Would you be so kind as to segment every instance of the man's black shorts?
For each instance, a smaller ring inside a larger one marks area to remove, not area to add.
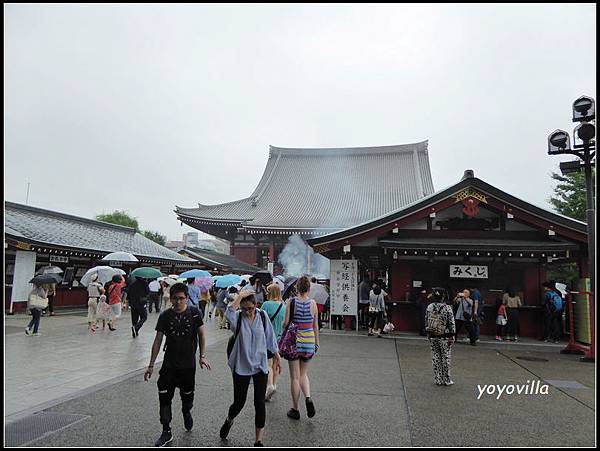
[[[179,369],[162,367],[159,373],[159,378],[157,382],[158,388],[159,391],[166,390],[173,390],[177,388],[184,392],[189,392],[194,391],[195,383],[195,376],[196,368],[191,368]]]

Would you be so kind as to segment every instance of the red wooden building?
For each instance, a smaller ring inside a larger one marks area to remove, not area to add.
[[[581,278],[588,277],[586,224],[543,209],[515,197],[475,177],[472,171],[466,171],[462,180],[458,183],[380,217],[337,232],[309,239],[308,243],[317,252],[331,259],[354,258],[359,260],[361,268],[385,277],[391,290],[392,316],[397,330],[419,331],[417,296],[423,287],[445,286],[454,294],[461,289],[475,287],[480,290],[487,305],[487,320],[481,330],[481,334],[494,334],[495,314],[491,307],[506,288],[510,287],[520,295],[524,303],[520,313],[521,335],[539,337],[542,333],[541,301],[542,297],[541,284],[546,281],[548,268],[566,262],[578,263]]]

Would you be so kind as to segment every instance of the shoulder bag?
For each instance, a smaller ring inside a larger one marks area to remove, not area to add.
[[[30,294],[29,297],[29,302],[30,308],[39,309],[43,310],[44,309],[48,307],[48,299],[40,296],[36,294]]]
[[[280,339],[278,345],[281,355],[287,360],[294,360],[298,358],[296,343],[298,326],[293,322],[295,306],[295,300],[292,298],[290,305],[289,322]]]

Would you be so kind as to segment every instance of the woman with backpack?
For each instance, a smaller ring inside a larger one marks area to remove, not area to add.
[[[280,372],[280,361],[278,345],[272,325],[266,313],[256,308],[256,300],[252,291],[244,289],[227,307],[226,314],[234,333],[228,345],[228,364],[232,371],[233,378],[234,400],[228,411],[228,415],[220,431],[220,437],[225,440],[236,416],[240,413],[245,404],[249,385],[252,379],[254,387],[255,429],[256,438],[255,446],[262,446],[266,415],[265,398],[269,371],[268,360],[270,351],[273,358],[273,371]]]
[[[285,318],[285,307],[281,295],[281,290],[278,285],[273,283],[267,287],[267,301],[263,303],[261,309],[268,315],[273,327],[275,335],[278,341],[281,338],[283,330],[283,322]],[[269,369],[268,382],[266,396],[266,401],[269,402],[276,389],[278,374],[277,372],[273,371],[273,361],[272,357],[269,361]]]
[[[428,305],[426,312],[426,330],[431,347],[434,378],[436,385],[453,385],[454,383],[450,377],[451,346],[455,340],[454,336],[456,331],[453,310],[451,306],[446,304],[446,291],[442,288],[433,288],[432,296],[433,302]]]

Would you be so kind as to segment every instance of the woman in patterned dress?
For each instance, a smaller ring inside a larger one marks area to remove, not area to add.
[[[299,406],[300,391],[304,394],[308,417],[313,417],[316,412],[310,393],[310,382],[308,376],[309,363],[313,356],[318,352],[319,346],[318,319],[318,309],[315,301],[309,298],[310,286],[310,279],[304,275],[297,281],[296,286],[298,296],[291,299],[286,306],[284,325],[284,330],[291,321],[298,326],[296,345],[298,356],[295,360],[288,360],[290,372],[292,401],[293,406],[286,415],[293,419],[300,419]]]
[[[455,321],[451,305],[446,304],[447,296],[445,289],[437,287],[432,290],[433,303],[429,304],[426,310],[426,329],[431,348],[433,370],[434,372],[434,382],[438,385],[453,385],[450,375],[451,347],[455,340],[454,336],[456,331]]]

